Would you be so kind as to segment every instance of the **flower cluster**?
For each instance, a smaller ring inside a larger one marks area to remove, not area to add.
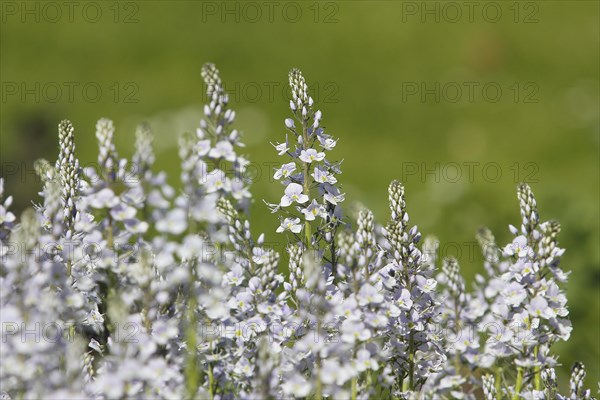
[[[323,129],[321,111],[316,109],[303,76],[296,68],[289,73],[292,118],[285,119],[286,139],[273,145],[280,156],[288,157],[273,175],[285,187],[278,203],[267,203],[280,222],[273,229],[286,244],[284,252],[268,246],[264,234],[253,234],[248,213],[251,198],[244,172],[249,161],[236,153],[242,145],[218,70],[210,63],[202,68],[209,101],[197,131],[180,137],[181,191],[168,185],[165,172],[155,172],[152,132],[146,123],[136,129],[135,151],[131,162],[119,156],[114,143],[115,127],[111,120],[99,119],[96,129],[99,151],[97,168],[81,169],[75,153],[75,128],[66,120],[58,125],[60,151],[55,165],[40,159],[34,166],[43,184],[40,203],[16,219],[0,178],[0,334],[0,387],[2,398],[124,398],[207,399],[333,398],[591,399],[591,391],[584,388],[585,368],[578,362],[573,368],[567,395],[560,394],[555,371],[558,361],[551,348],[555,342],[568,340],[571,331],[564,289],[568,276],[559,265],[564,251],[558,244],[559,223],[541,220],[531,187],[519,185],[521,228],[510,227],[514,240],[500,250],[491,231],[482,228],[477,236],[482,248],[485,274],[476,276],[473,287],[468,289],[456,259],[437,260],[438,239],[422,236],[417,226],[410,223],[404,186],[396,180],[388,188],[390,219],[384,226],[377,223],[371,211],[364,209],[344,215],[341,207],[345,197],[339,185],[340,164],[327,158],[338,142]]]

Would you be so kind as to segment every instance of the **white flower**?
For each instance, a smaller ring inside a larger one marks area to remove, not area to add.
[[[478,333],[474,332],[473,328],[467,327],[460,330],[457,334],[456,341],[453,347],[460,352],[465,352],[468,348],[474,349],[479,348],[479,340]]]
[[[110,188],[104,188],[98,192],[91,195],[88,198],[89,205],[94,208],[111,208],[116,206],[119,202],[118,198]]]
[[[292,129],[295,128],[295,124],[293,120],[291,118],[287,118],[285,121],[285,124],[288,129]]]
[[[350,364],[341,364],[335,359],[325,359],[322,364],[321,371],[321,376],[324,384],[329,385],[335,384],[341,386],[352,378],[353,374],[353,370]]]
[[[239,293],[234,297],[229,299],[229,306],[233,309],[237,309],[243,311],[249,310],[252,306],[252,302],[253,298],[252,294],[248,291],[244,291]]]
[[[254,247],[252,250],[253,257],[252,258],[255,263],[259,265],[264,264],[268,259],[270,255],[269,251],[260,247]]]
[[[216,169],[203,176],[200,183],[204,184],[206,188],[207,193],[211,193],[215,192],[219,190],[229,191],[231,184],[225,173],[218,169]]]
[[[520,235],[515,238],[512,243],[505,246],[504,251],[505,255],[511,256],[515,255],[520,258],[527,256],[532,254],[532,250],[528,245],[527,239],[524,235]]]
[[[306,397],[310,393],[312,389],[311,384],[308,383],[304,377],[297,373],[294,374],[294,375],[285,379],[281,386],[284,392],[289,395],[293,395],[295,397]]]
[[[237,374],[242,375],[247,377],[252,376],[254,370],[254,366],[249,362],[247,358],[243,357],[237,363],[234,368],[234,372]]]
[[[402,309],[407,310],[411,308],[413,304],[410,293],[407,289],[403,288],[400,297],[396,300],[396,304]]]
[[[336,146],[337,142],[337,141],[332,139],[328,137],[321,136],[317,136],[321,146],[326,150],[331,150]]]
[[[317,150],[313,149],[310,149],[306,150],[302,150],[300,155],[299,157],[303,162],[310,163],[314,161],[322,161],[325,157],[325,153],[321,152],[317,152]]]
[[[380,303],[384,300],[384,296],[374,287],[367,283],[363,284],[356,297],[359,305],[364,306],[368,304],[376,304]]]
[[[277,169],[274,175],[274,179],[278,180],[282,178],[286,178],[290,176],[296,169],[296,165],[294,162],[290,162],[282,165],[281,168]]]
[[[288,230],[294,233],[299,233],[301,230],[300,219],[298,218],[286,218],[277,229],[276,232],[280,233],[285,231]]]
[[[217,143],[214,148],[213,147],[207,155],[211,158],[223,158],[231,162],[235,161],[236,155],[232,145],[229,141],[225,140]]]
[[[309,199],[307,195],[303,194],[303,190],[302,186],[296,183],[291,183],[286,187],[284,196],[281,199],[280,204],[282,207],[286,207],[290,205],[294,202],[300,203],[301,204],[307,202]]]
[[[379,369],[379,366],[375,358],[373,358],[368,350],[364,349],[357,350],[356,367],[357,371],[362,372],[368,370],[368,369],[375,370]]]
[[[178,329],[177,324],[175,320],[159,320],[153,323],[152,330],[152,336],[156,342],[161,345],[165,345],[170,339],[176,338],[179,332]]]
[[[527,295],[525,288],[517,282],[512,282],[506,287],[501,291],[501,295],[506,303],[511,306],[518,306],[526,299]]]
[[[197,155],[202,157],[203,156],[207,155],[211,149],[211,141],[212,140],[209,139],[205,140],[201,140],[196,143],[195,147]]]
[[[353,343],[357,340],[361,341],[365,341],[371,337],[371,332],[362,322],[358,321],[349,320],[345,320],[341,326],[341,338],[343,342],[348,343]]]
[[[316,182],[322,183],[326,183],[335,184],[338,180],[331,174],[326,170],[316,167],[312,175]]]
[[[134,218],[136,214],[137,210],[134,208],[120,203],[116,206],[111,209],[110,213],[112,218],[117,221],[122,221]]]
[[[183,233],[187,227],[187,215],[185,211],[181,209],[175,209],[168,212],[165,217],[157,221],[156,225],[156,229],[160,232],[170,233],[177,235]]]
[[[437,286],[437,282],[436,280],[431,278],[427,278],[427,279],[422,276],[418,275],[417,278],[417,284],[420,289],[425,293],[429,293],[434,291]]]
[[[223,276],[223,282],[230,285],[235,286],[240,285],[244,280],[244,271],[240,264],[237,263],[232,266],[231,271]]]
[[[286,141],[283,143],[278,143],[277,145],[273,145],[277,151],[280,156],[286,153],[289,149],[289,147],[287,135],[286,136]]]
[[[340,194],[335,194],[329,191],[325,191],[327,192],[324,195],[324,200],[329,203],[335,205],[339,203],[344,201],[345,197],[344,193]]]
[[[313,199],[309,206],[308,207],[301,210],[301,211],[304,215],[306,220],[311,221],[315,220],[316,216],[323,216],[325,212],[324,207],[315,200]]]
[[[237,200],[241,200],[245,198],[251,198],[252,196],[248,188],[244,183],[242,179],[236,178],[232,178],[234,179],[229,180],[230,188],[233,198]]]
[[[557,315],[552,308],[548,304],[546,300],[540,295],[539,295],[534,298],[531,301],[526,307],[530,315],[534,317],[539,317],[547,319],[553,318]]]

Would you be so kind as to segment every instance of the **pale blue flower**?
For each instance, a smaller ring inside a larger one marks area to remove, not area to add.
[[[325,215],[325,211],[323,205],[319,204],[316,200],[313,199],[309,205],[309,206],[301,210],[301,211],[304,215],[306,220],[309,221],[314,221],[317,216],[321,217]]]
[[[436,289],[437,285],[437,281],[435,279],[431,278],[426,278],[422,276],[419,275],[416,277],[418,286],[423,293],[428,293],[432,292]]]
[[[411,308],[413,304],[413,302],[410,293],[407,289],[403,288],[399,297],[396,301],[396,304],[402,309],[407,310]]]
[[[223,276],[223,283],[230,285],[237,286],[241,284],[244,280],[244,271],[241,265],[236,263],[232,266],[231,271]]]
[[[180,209],[175,209],[168,212],[166,216],[158,221],[157,221],[156,225],[156,229],[161,232],[169,233],[177,235],[183,233],[187,228],[187,215],[185,211]]]
[[[301,204],[307,202],[309,199],[307,195],[303,193],[303,187],[296,183],[290,183],[286,188],[284,194],[281,199],[280,206],[285,207],[290,205],[295,202]]]
[[[87,201],[91,207],[99,209],[104,208],[110,208],[114,207],[119,203],[119,199],[110,188],[105,188],[87,197]]]
[[[327,183],[334,184],[338,181],[337,180],[334,176],[327,171],[327,170],[316,167],[314,170],[312,175],[316,182],[321,183]]]
[[[331,204],[336,205],[341,202],[345,201],[345,196],[343,193],[339,193],[339,189],[338,191],[337,188],[332,187],[330,188],[326,188],[329,189],[325,192],[324,196],[324,200]]]
[[[230,189],[231,185],[230,181],[225,172],[218,169],[216,169],[203,176],[201,183],[205,185],[207,193],[212,193],[220,190],[224,190],[226,191]]]
[[[286,136],[286,141],[282,143],[279,143],[275,145],[273,143],[273,145],[280,156],[284,154],[289,151],[289,144],[287,134]]]
[[[253,257],[252,258],[255,263],[259,265],[264,264],[269,258],[270,254],[269,250],[264,249],[260,247],[255,247],[252,249],[252,253]]]
[[[516,282],[512,282],[501,291],[501,294],[505,302],[509,305],[514,306],[518,306],[525,300],[527,296],[527,292],[523,286]]]
[[[296,169],[296,165],[293,161],[289,163],[284,164],[278,169],[277,169],[274,175],[274,179],[278,180],[282,178],[288,178]]]
[[[208,156],[215,159],[222,158],[228,161],[233,162],[236,158],[236,154],[231,143],[226,140],[217,143],[214,148],[209,151]]]
[[[296,373],[291,376],[285,378],[281,386],[284,393],[291,396],[300,398],[308,396],[312,389],[312,385],[303,377],[300,374]]]
[[[329,385],[334,385],[342,386],[352,378],[353,374],[352,368],[348,365],[340,364],[338,360],[334,359],[325,359],[323,363],[321,371],[321,379],[324,384]]]
[[[121,203],[111,209],[110,212],[112,218],[117,221],[122,221],[134,218],[137,212],[138,211],[134,208]]]
[[[539,317],[547,319],[553,318],[557,315],[552,308],[548,304],[545,298],[539,295],[530,301],[526,308],[531,316],[535,317]]]
[[[480,347],[478,334],[470,327],[467,327],[460,330],[456,335],[456,339],[454,343],[454,347],[457,351],[461,352],[465,352],[469,349],[476,349]]]
[[[277,228],[276,232],[280,233],[286,231],[286,230],[290,231],[294,233],[298,233],[302,231],[302,227],[300,224],[300,219],[298,218],[285,218],[281,223],[280,227]]]
[[[371,331],[365,326],[365,324],[359,321],[349,320],[345,320],[342,324],[340,328],[342,341],[346,343],[354,343],[357,341],[365,341],[372,337]]]
[[[357,301],[360,306],[364,306],[368,304],[377,304],[381,303],[384,299],[383,294],[378,291],[375,287],[367,283],[367,284],[362,285],[356,297]]]
[[[526,237],[521,235],[514,238],[513,242],[507,245],[504,249],[504,254],[510,256],[514,255],[520,258],[527,256],[532,254],[532,252],[528,245]]]
[[[337,142],[337,141],[331,138],[326,135],[319,135],[318,138],[319,141],[321,146],[326,150],[331,150],[336,146]]]
[[[295,124],[293,120],[294,119],[288,118],[285,120],[285,124],[288,129],[293,129],[295,128]]]
[[[201,140],[196,143],[195,148],[197,155],[202,156],[200,157],[207,155],[211,150],[211,142],[210,138],[205,140]]]
[[[311,163],[314,161],[322,161],[325,157],[325,153],[321,152],[317,152],[317,150],[313,149],[309,149],[305,150],[302,150],[299,157],[303,162],[307,163]]]
[[[234,297],[229,300],[229,305],[232,309],[236,309],[240,311],[245,311],[249,310],[252,306],[253,296],[249,291],[243,291],[239,293]]]

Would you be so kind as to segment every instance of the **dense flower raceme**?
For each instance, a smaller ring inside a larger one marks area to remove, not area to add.
[[[242,398],[397,398],[576,399],[592,397],[584,387],[585,370],[582,364],[574,365],[567,395],[560,395],[554,369],[558,362],[550,347],[557,341],[568,340],[571,331],[564,288],[568,275],[558,265],[564,250],[558,246],[559,223],[540,220],[534,195],[526,184],[518,187],[522,226],[510,228],[515,239],[500,250],[490,230],[482,229],[477,235],[485,259],[483,276],[478,274],[470,291],[462,277],[458,259],[436,259],[438,243],[434,237],[423,238],[416,225],[410,225],[404,187],[396,181],[389,186],[390,221],[379,226],[368,209],[342,214],[344,195],[339,181],[340,163],[328,159],[338,140],[324,132],[322,112],[316,108],[303,75],[296,69],[289,72],[292,117],[285,119],[286,134],[273,146],[284,161],[272,173],[284,186],[280,200],[267,204],[280,219],[275,230],[288,245],[278,251],[252,232],[247,210],[251,197],[244,171],[249,162],[237,153],[242,145],[218,70],[209,63],[202,68],[209,101],[197,131],[180,137],[181,191],[167,185],[165,172],[154,172],[151,128],[143,123],[136,131],[136,150],[130,162],[120,157],[114,144],[115,126],[108,118],[99,120],[95,129],[99,147],[97,168],[81,168],[76,156],[74,127],[66,120],[58,125],[60,150],[56,164],[41,160],[34,165],[43,183],[40,203],[16,219],[0,178],[0,275],[1,335],[0,388],[3,398],[202,398],[219,399]]]

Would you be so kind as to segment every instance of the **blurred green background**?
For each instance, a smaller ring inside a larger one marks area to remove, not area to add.
[[[261,171],[254,185],[253,225],[274,242],[277,222],[260,200],[276,201],[283,188],[271,182],[271,163],[282,162],[269,143],[284,140],[283,119],[288,116],[287,71],[294,66],[302,69],[312,88],[329,133],[341,139],[331,156],[344,160],[341,181],[349,203],[358,202],[373,209],[380,223],[388,217],[386,187],[393,178],[405,181],[409,214],[424,234],[436,234],[442,242],[442,255],[456,255],[469,277],[482,270],[480,254],[472,249],[477,228],[483,224],[493,229],[500,244],[510,240],[507,224],[520,224],[515,184],[525,179],[535,190],[542,219],[557,219],[562,223],[561,246],[566,247],[563,268],[573,271],[567,292],[574,329],[571,341],[558,345],[563,379],[573,361],[582,360],[588,368],[588,385],[595,389],[600,370],[599,139],[599,5],[598,1],[464,2],[349,1],[345,2],[204,2],[182,1],[112,2],[3,2],[0,35],[2,98],[0,117],[2,175],[6,180],[6,191],[14,196],[17,211],[29,206],[40,188],[31,164],[39,157],[55,160],[58,120],[69,117],[75,125],[78,156],[83,164],[95,161],[97,148],[94,135],[96,119],[107,116],[116,122],[118,152],[128,157],[132,154],[135,124],[145,119],[154,126],[157,166],[168,171],[172,184],[178,181],[177,135],[195,129],[202,114],[203,88],[199,70],[209,60],[218,65],[238,116],[236,126],[244,132],[245,152]]]

